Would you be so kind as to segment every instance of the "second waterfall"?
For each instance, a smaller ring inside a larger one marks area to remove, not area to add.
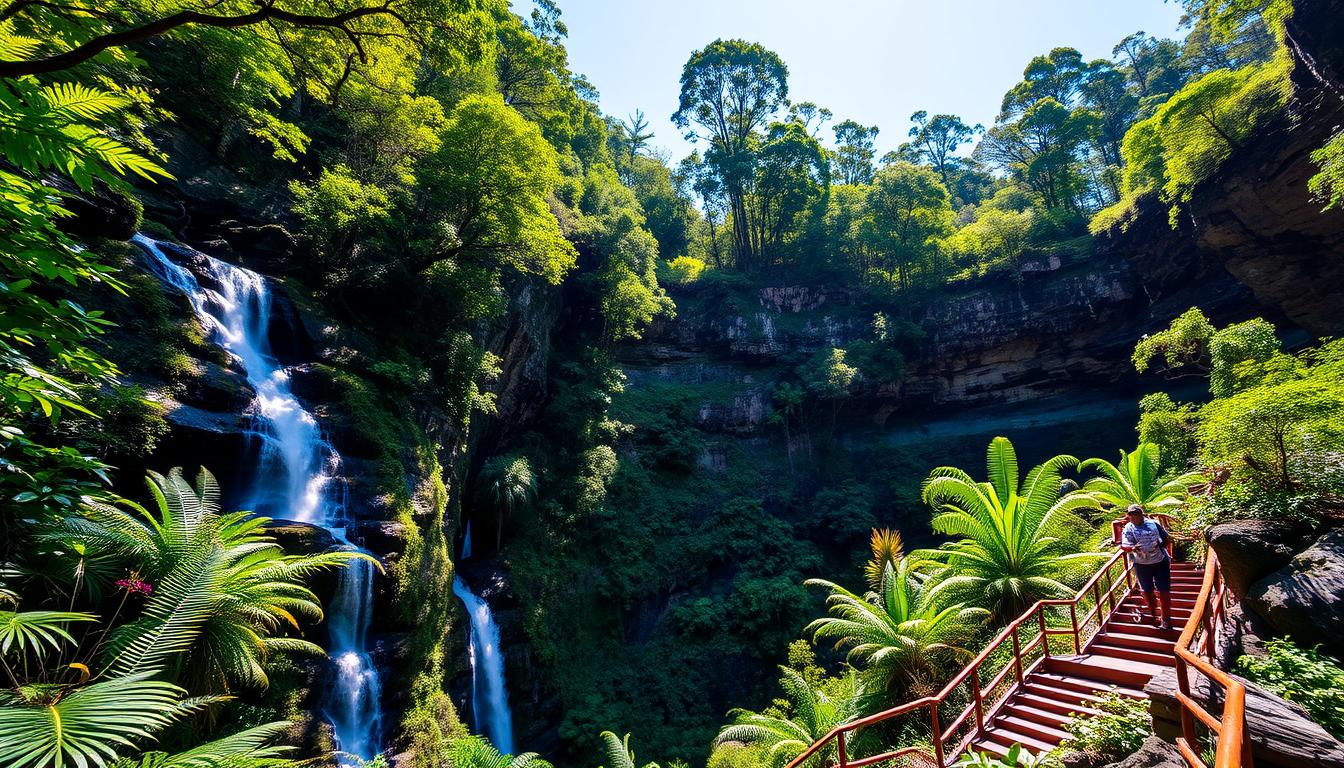
[[[323,439],[319,423],[292,393],[288,371],[273,357],[268,339],[272,302],[269,284],[262,275],[202,254],[195,254],[205,285],[193,273],[170,258],[160,243],[141,234],[133,239],[144,250],[157,277],[183,292],[214,342],[237,359],[256,393],[250,408],[252,435],[260,444],[245,496],[247,509],[270,517],[317,524],[325,527],[347,547],[345,506],[331,484],[340,467],[340,455]],[[337,592],[327,612],[334,683],[323,709],[340,751],[364,761],[381,752],[382,718],[380,680],[369,653],[368,639],[373,595],[373,566],[358,560],[340,573]]]

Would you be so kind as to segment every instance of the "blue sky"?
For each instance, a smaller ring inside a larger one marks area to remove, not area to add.
[[[642,108],[656,135],[651,143],[668,151],[674,162],[692,150],[669,120],[678,105],[680,71],[692,51],[719,37],[754,40],[777,52],[790,68],[790,99],[815,102],[834,111],[836,121],[849,118],[880,127],[879,155],[904,141],[912,111],[959,113],[966,122],[991,124],[1003,93],[1018,80],[1030,58],[1060,45],[1078,48],[1087,58],[1108,57],[1115,42],[1138,29],[1154,36],[1178,37],[1179,3],[1149,0],[676,0],[559,0],[570,35],[566,45],[573,71],[586,74],[600,91],[603,111],[621,117]],[[514,8],[529,9],[531,4],[517,0]],[[833,138],[828,126],[822,138]]]

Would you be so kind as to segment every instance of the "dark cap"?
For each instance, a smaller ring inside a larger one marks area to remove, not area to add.
[[[1139,514],[1141,515],[1145,513],[1144,509],[1141,505],[1137,504],[1132,504],[1127,508],[1126,515],[1132,515]]]

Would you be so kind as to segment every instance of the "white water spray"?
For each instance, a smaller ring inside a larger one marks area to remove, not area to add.
[[[257,394],[252,405],[253,435],[262,446],[248,491],[251,511],[270,517],[324,525],[340,541],[346,543],[344,505],[328,489],[340,468],[340,455],[323,439],[317,421],[293,395],[288,372],[272,357],[268,336],[272,303],[269,287],[264,276],[200,253],[202,269],[214,285],[202,286],[194,274],[169,258],[158,242],[138,233],[132,240],[149,255],[149,263],[160,279],[182,291],[215,343],[238,359]],[[341,751],[367,761],[381,751],[382,716],[379,678],[368,652],[368,632],[373,594],[373,565],[359,559],[340,571],[337,592],[327,613],[331,638],[329,653],[335,665],[336,683],[324,709]]]

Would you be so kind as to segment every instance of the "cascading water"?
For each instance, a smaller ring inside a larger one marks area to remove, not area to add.
[[[477,731],[483,733],[498,750],[506,754],[514,754],[512,719],[505,682],[503,660],[500,648],[500,632],[488,605],[484,599],[474,594],[459,577],[454,577],[453,592],[464,602],[470,622],[469,643],[468,647],[473,686],[472,706]]]
[[[239,360],[256,392],[253,408],[253,436],[259,439],[261,448],[248,491],[251,511],[271,517],[321,524],[346,546],[344,505],[329,488],[340,467],[340,455],[323,439],[317,422],[292,393],[288,372],[272,357],[267,333],[270,321],[271,295],[265,278],[254,272],[201,254],[202,265],[214,286],[203,287],[194,274],[170,259],[156,241],[138,233],[133,239],[149,256],[149,263],[160,279],[182,291],[216,343]],[[382,718],[379,677],[368,652],[368,633],[373,594],[373,567],[361,559],[340,571],[337,591],[327,613],[330,636],[329,652],[335,666],[336,684],[324,711],[333,727],[338,749],[365,761],[380,752]]]

